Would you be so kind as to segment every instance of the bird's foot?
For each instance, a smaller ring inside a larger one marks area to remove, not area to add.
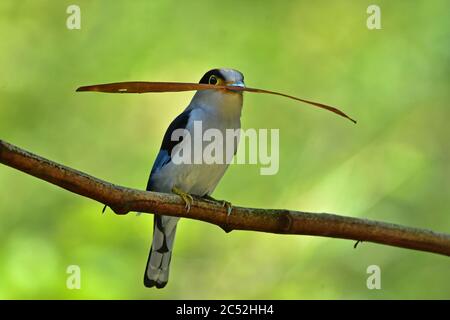
[[[181,197],[185,203],[186,212],[189,212],[192,204],[194,201],[193,197],[189,194],[176,187],[173,187],[171,192]]]
[[[232,203],[224,200],[218,200],[208,195],[205,195],[203,198],[207,200],[209,200],[215,202],[220,202],[223,208],[224,206],[227,210],[227,215],[230,216],[233,208]]]
[[[222,200],[222,207],[225,207],[227,210],[227,215],[230,216],[233,208],[232,203],[224,200]]]

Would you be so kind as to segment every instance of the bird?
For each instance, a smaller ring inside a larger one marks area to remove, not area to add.
[[[132,93],[197,91],[189,104],[183,112],[173,120],[164,134],[162,143],[150,173],[146,190],[150,191],[176,194],[182,198],[185,203],[185,207],[188,212],[196,196],[206,200],[217,201],[211,195],[227,169],[237,151],[240,135],[240,120],[243,103],[243,91],[281,96],[311,105],[315,107],[327,110],[347,119],[356,124],[356,120],[352,118],[338,108],[276,91],[247,87],[244,82],[244,77],[241,72],[233,69],[222,68],[209,70],[201,79],[199,83],[173,82],[149,82],[135,81],[108,83],[77,87],[77,92]],[[169,270],[177,225],[179,218],[154,213],[153,236],[144,276],[144,286],[149,287],[163,288],[168,284]],[[203,149],[205,145],[204,137],[210,132],[207,148],[216,152],[213,161],[204,159]],[[188,151],[191,157],[193,150],[194,159],[189,162],[179,161],[176,150]],[[197,123],[201,123],[200,128],[201,144],[196,143]],[[231,202],[221,201],[222,205],[227,207],[228,216],[231,214],[232,208]],[[217,131],[223,139],[213,139],[209,129]],[[227,155],[223,162],[217,162],[217,154]],[[198,145],[200,145],[201,161],[197,161]],[[228,226],[221,226],[227,232],[231,231]],[[194,147],[189,143],[194,135]],[[231,128],[232,133],[230,142],[228,134]],[[180,136],[178,130],[184,131]],[[230,156],[230,149],[234,153]],[[106,203],[103,212],[107,208]]]
[[[170,124],[163,137],[160,149],[153,164],[148,181],[146,190],[151,191],[176,194],[182,198],[188,211],[195,197],[214,200],[211,195],[228,168],[229,162],[217,163],[194,162],[188,163],[175,162],[172,156],[175,149],[181,147],[190,140],[182,138],[176,141],[172,136],[177,129],[183,129],[193,136],[195,122],[200,121],[202,130],[215,129],[220,131],[225,136],[226,129],[239,130],[241,126],[241,116],[243,104],[243,90],[224,89],[223,86],[245,88],[244,77],[240,71],[227,68],[217,68],[206,72],[198,83],[221,86],[219,89],[197,90],[189,104]],[[177,227],[180,218],[154,214],[153,239],[150,249],[144,276],[144,286],[149,287],[163,288],[168,284],[170,266]],[[229,141],[214,141],[217,148],[223,148],[225,155],[226,145]],[[233,141],[234,154],[236,154],[239,138]],[[231,212],[231,204],[224,201],[229,213]]]

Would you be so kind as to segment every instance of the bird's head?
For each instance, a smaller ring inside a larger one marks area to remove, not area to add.
[[[191,103],[192,106],[200,106],[205,109],[219,111],[226,116],[233,117],[238,116],[239,118],[242,107],[243,99],[243,90],[233,90],[232,87],[245,87],[243,74],[237,70],[221,68],[223,69],[213,69],[207,72],[201,79],[199,83],[218,86],[217,89],[198,90]],[[227,86],[227,89],[222,87]]]
[[[245,87],[243,74],[237,70],[231,69],[221,68],[223,69],[213,69],[209,71],[203,76],[199,82],[201,84],[208,84],[213,85],[228,86]],[[242,91],[238,91],[226,90],[230,93],[242,93]]]

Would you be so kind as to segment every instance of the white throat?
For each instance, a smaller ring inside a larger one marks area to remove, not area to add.
[[[198,91],[194,96],[188,108],[197,107],[204,109],[206,112],[215,114],[219,117],[225,120],[232,120],[237,121],[240,119],[243,103],[243,97],[242,93],[231,93],[225,92],[218,90],[205,90],[203,91]]]

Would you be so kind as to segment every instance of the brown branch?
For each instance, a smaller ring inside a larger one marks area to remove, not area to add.
[[[117,214],[125,214],[131,211],[169,215],[200,220],[214,224],[230,230],[248,230],[284,234],[295,234],[319,236],[365,241],[430,252],[450,256],[450,235],[426,230],[382,222],[323,213],[314,213],[284,210],[276,210],[234,207],[230,217],[220,203],[196,199],[188,214],[184,208],[184,202],[176,195],[142,191],[112,184],[33,154],[0,140],[0,162],[4,164],[83,196],[97,201],[107,205]]]

